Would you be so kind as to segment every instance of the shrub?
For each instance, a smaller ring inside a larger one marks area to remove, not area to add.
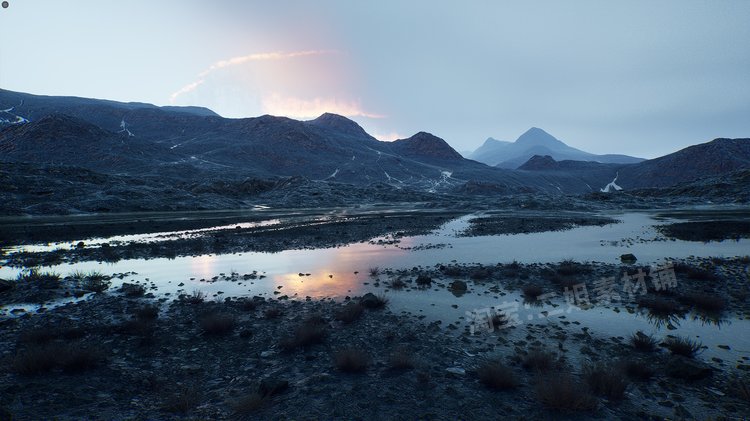
[[[359,303],[364,307],[370,309],[381,309],[385,307],[388,303],[388,299],[383,295],[376,295],[371,293],[367,293],[360,299]]]
[[[634,348],[639,351],[646,352],[651,352],[655,351],[657,346],[658,342],[653,336],[647,335],[640,331],[630,336],[630,341]]]
[[[522,358],[522,367],[527,370],[531,370],[541,372],[549,371],[556,367],[557,363],[557,358],[552,354],[545,351],[535,349]]]
[[[561,275],[568,277],[582,274],[590,272],[591,270],[588,266],[578,263],[572,260],[564,260],[557,266],[556,272]]]
[[[527,299],[536,300],[544,292],[541,286],[534,284],[528,284],[523,286],[522,290],[523,294]]]
[[[394,289],[401,289],[407,286],[406,285],[406,284],[403,280],[399,279],[390,282],[390,287]]]
[[[432,278],[424,274],[420,274],[416,279],[416,284],[421,287],[428,287],[430,286],[432,282]]]
[[[539,401],[546,407],[552,410],[564,412],[585,411],[596,409],[597,404],[596,399],[584,390],[585,389],[568,374],[559,373],[554,375],[539,377],[536,383],[535,388]]]
[[[334,316],[335,320],[340,321],[345,324],[349,324],[355,321],[360,318],[364,311],[364,307],[358,303],[353,302],[349,302],[340,310]]]
[[[307,348],[313,345],[318,344],[323,342],[327,335],[327,332],[324,326],[312,324],[303,324],[295,330],[294,334],[281,340],[279,345],[283,351],[290,352],[300,347]]]
[[[375,266],[377,267],[370,267],[368,270],[370,276],[377,276],[380,272],[380,271],[379,267]]]
[[[478,368],[478,374],[480,382],[489,388],[499,390],[505,390],[514,388],[518,385],[518,381],[515,375],[511,369],[498,361],[491,361],[483,364]]]
[[[245,311],[253,311],[257,308],[257,304],[256,303],[253,299],[243,298],[239,300],[237,300],[240,308],[241,309]]]
[[[53,272],[41,272],[37,269],[30,269],[28,272],[19,274],[17,278],[17,282],[36,283],[40,288],[47,289],[52,289],[60,287],[60,275]]]
[[[683,337],[668,337],[663,344],[673,355],[679,355],[687,357],[694,357],[702,348],[702,344],[689,338]]]
[[[728,386],[730,394],[734,396],[747,402],[750,402],[750,376],[746,375],[736,377],[729,382]]]
[[[610,399],[619,400],[623,398],[628,384],[625,374],[617,368],[604,365],[600,363],[584,367],[583,372],[583,377],[593,393],[604,396]]]
[[[338,370],[348,373],[359,373],[364,372],[369,364],[370,359],[367,353],[360,349],[350,348],[339,351],[335,354],[334,359],[335,365]]]
[[[400,348],[395,350],[390,354],[388,362],[390,369],[395,370],[409,370],[414,368],[415,364],[413,356],[411,352],[404,348]]]
[[[191,295],[181,295],[180,298],[183,301],[189,304],[199,304],[203,303],[206,297],[205,293],[201,291],[196,289],[192,293]]]
[[[224,313],[210,313],[202,316],[199,321],[200,327],[203,333],[210,336],[218,336],[225,335],[231,332],[236,324],[236,320],[233,315]]]

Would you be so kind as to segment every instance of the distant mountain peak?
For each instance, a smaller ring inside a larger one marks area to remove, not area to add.
[[[531,127],[519,137],[516,141],[517,144],[530,145],[538,145],[551,147],[565,145],[564,143],[542,129],[535,127]]]
[[[337,131],[346,134],[359,137],[364,137],[372,139],[372,138],[359,124],[352,120],[340,115],[326,112],[315,119],[308,121],[307,123]]]

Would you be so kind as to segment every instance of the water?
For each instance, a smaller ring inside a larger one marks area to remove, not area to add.
[[[489,264],[513,262],[532,263],[556,262],[569,259],[617,264],[623,253],[634,253],[642,264],[657,264],[669,258],[704,257],[714,256],[727,257],[746,255],[750,249],[748,240],[713,242],[706,243],[664,240],[653,226],[674,221],[647,211],[606,215],[622,221],[616,224],[575,228],[568,231],[475,237],[458,237],[475,215],[468,215],[449,222],[430,234],[402,238],[399,244],[377,244],[379,239],[332,248],[305,250],[290,250],[273,253],[257,252],[150,259],[124,260],[115,263],[83,262],[41,268],[65,275],[73,272],[97,270],[107,274],[121,274],[113,280],[113,289],[123,282],[144,283],[157,297],[202,291],[215,298],[259,295],[269,297],[287,296],[294,299],[329,297],[339,299],[368,292],[383,293],[387,287],[387,276],[380,276],[380,286],[367,270],[372,267],[403,269],[417,266],[431,267],[441,263],[476,263]],[[628,336],[637,330],[662,336],[668,333],[698,337],[709,348],[704,355],[730,360],[750,356],[750,322],[732,317],[719,327],[689,318],[680,322],[673,331],[656,325],[640,313],[615,312],[611,308],[595,307],[587,310],[577,309],[565,314],[566,321],[577,321],[603,336]],[[515,302],[519,307],[519,318],[523,323],[540,322],[540,309],[523,307],[523,299],[514,291],[490,291],[481,286],[473,286],[469,293],[458,298],[445,288],[387,292],[392,311],[423,315],[426,319],[461,324],[461,332],[466,324],[467,311]],[[100,244],[106,241],[145,241],[166,236],[198,236],[204,229],[177,232],[88,240],[89,244]],[[0,278],[11,279],[18,275],[20,268],[1,267]],[[0,308],[0,315],[9,315],[12,308],[35,308],[27,304],[20,303]],[[33,245],[18,247],[12,250],[37,250],[57,247],[61,245]],[[243,279],[242,275],[254,272],[263,279]],[[273,220],[252,223],[262,227],[279,221]],[[716,346],[729,344],[732,349],[727,351]]]

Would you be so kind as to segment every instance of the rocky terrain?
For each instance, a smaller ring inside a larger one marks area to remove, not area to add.
[[[385,270],[377,275],[385,294],[348,297],[342,301],[271,299],[257,297],[221,298],[186,292],[174,300],[154,298],[145,285],[129,284],[108,291],[108,277],[80,274],[80,278],[34,279],[19,287],[32,296],[41,287],[56,294],[85,292],[82,300],[60,307],[1,321],[0,413],[6,419],[196,419],[317,419],[326,418],[385,419],[456,419],[471,413],[473,418],[668,419],[735,418],[748,413],[748,360],[728,361],[703,359],[701,342],[677,336],[654,337],[634,331],[632,337],[615,337],[566,321],[566,316],[551,316],[546,320],[515,325],[509,313],[496,313],[494,331],[471,333],[472,319],[460,320],[447,324],[430,323],[412,315],[389,312],[388,288],[406,288],[416,295],[426,288],[451,289],[458,295],[487,290],[493,296],[520,289],[531,306],[544,293],[559,291],[568,283],[593,282],[610,273],[635,273],[636,267],[565,262],[546,265],[438,265],[433,269]],[[661,293],[651,288],[636,300],[613,305],[621,311],[647,312],[654,321],[678,322],[680,318],[703,314],[709,320],[748,316],[746,259],[696,260],[675,264],[680,289]],[[22,291],[4,290],[0,294],[18,294]]]

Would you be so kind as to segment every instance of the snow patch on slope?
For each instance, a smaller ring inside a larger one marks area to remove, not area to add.
[[[605,193],[609,193],[615,191],[619,191],[623,189],[620,186],[616,184],[616,182],[619,176],[619,172],[618,172],[613,180],[603,188],[599,190]]]

